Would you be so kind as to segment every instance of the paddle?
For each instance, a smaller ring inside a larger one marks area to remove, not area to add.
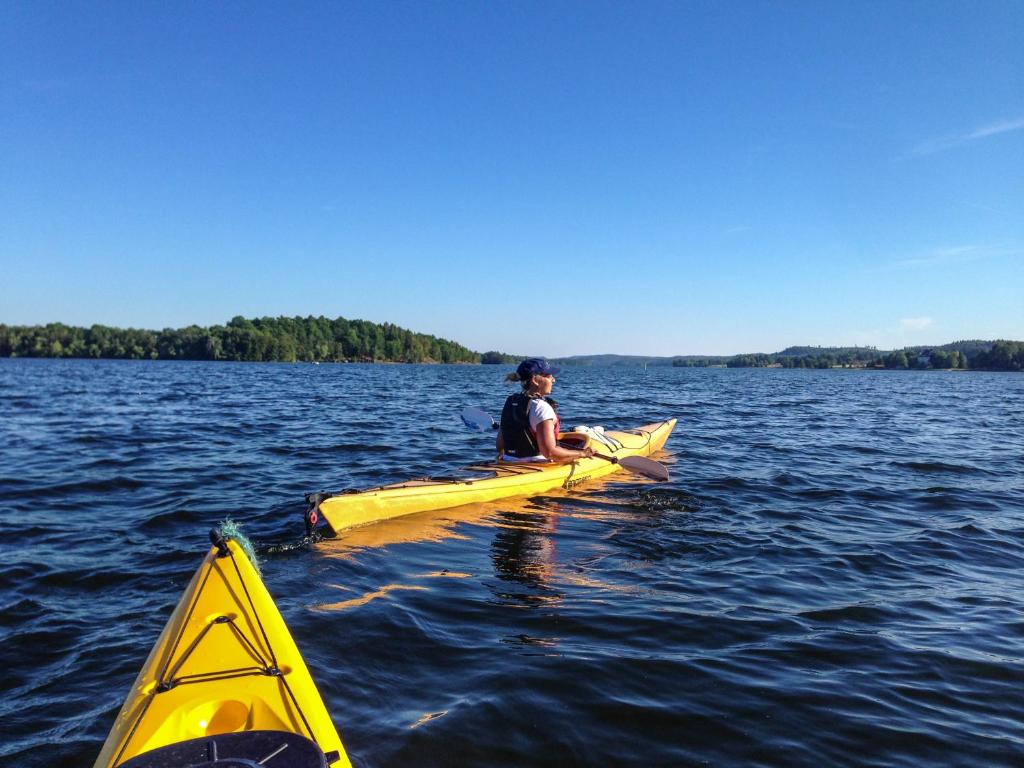
[[[461,414],[461,418],[464,424],[469,428],[481,432],[499,429],[499,424],[487,413],[481,409],[472,407],[466,407]]]
[[[594,452],[594,456],[618,465],[627,470],[657,481],[667,481],[669,477],[669,471],[664,465],[650,458],[639,456],[632,456],[620,458]],[[467,406],[461,413],[461,419],[468,428],[481,432],[497,430],[500,426],[490,415],[481,409]]]

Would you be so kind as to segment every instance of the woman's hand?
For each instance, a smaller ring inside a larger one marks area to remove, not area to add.
[[[537,427],[537,440],[540,451],[548,459],[554,461],[574,461],[592,456],[595,452],[589,447],[580,449],[565,447],[557,443],[557,438],[554,431],[554,420],[544,420]]]

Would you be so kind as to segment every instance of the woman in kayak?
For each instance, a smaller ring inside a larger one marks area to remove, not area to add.
[[[550,461],[565,462],[593,456],[593,450],[589,448],[576,449],[557,444],[560,424],[555,401],[550,396],[559,369],[551,367],[544,358],[528,358],[520,363],[516,371],[507,376],[506,380],[522,382],[522,391],[512,395],[507,399],[502,410],[497,442],[498,454],[503,460],[525,462]]]

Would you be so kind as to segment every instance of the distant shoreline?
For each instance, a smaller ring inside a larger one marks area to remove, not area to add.
[[[158,331],[95,325],[86,328],[55,323],[39,326],[0,326],[0,357],[23,358],[182,360],[252,362],[479,364],[514,365],[524,357],[495,351],[478,353],[453,341],[418,333],[387,323],[310,316],[248,319],[238,316],[224,326],[190,327]],[[686,355],[667,357],[607,354],[552,358],[560,366],[645,366],[763,368],[923,369],[1024,371],[1024,342],[1004,340],[967,340],[936,346],[919,346],[887,351],[871,347],[789,347],[777,353],[753,353],[728,356]]]
[[[298,360],[246,360],[171,358],[89,357],[53,356],[30,356],[9,355],[0,356],[0,360],[31,360],[46,361],[57,360],[170,363],[174,362],[193,363],[275,364],[286,365],[382,365],[386,366],[425,365],[487,366],[492,364],[473,362],[448,362],[427,360],[414,362],[381,360],[334,360],[320,361]],[[1003,372],[1020,372],[1020,368],[960,368],[857,366],[835,365],[831,366],[731,365],[722,364],[678,366],[662,364],[650,367],[661,368],[684,367],[711,370],[818,370],[883,372],[910,371],[941,373]],[[568,364],[563,360],[557,360],[568,368],[643,368],[635,364]]]
[[[939,346],[919,346],[887,351],[871,347],[790,347],[776,353],[754,353],[729,356],[699,356],[653,357],[606,355],[578,356],[558,359],[558,363],[564,365],[626,365],[690,367],[858,369],[887,370],[892,369],[995,370],[1024,371],[1024,342],[1000,340],[990,341],[972,340],[955,342]]]

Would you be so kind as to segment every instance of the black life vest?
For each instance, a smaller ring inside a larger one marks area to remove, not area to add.
[[[536,456],[541,454],[535,433],[530,427],[528,414],[530,403],[533,398],[522,392],[508,397],[501,412],[500,427],[505,454],[519,458],[527,458]],[[558,405],[551,397],[543,397],[556,412],[555,425],[555,435],[557,440],[560,424],[557,413]]]

